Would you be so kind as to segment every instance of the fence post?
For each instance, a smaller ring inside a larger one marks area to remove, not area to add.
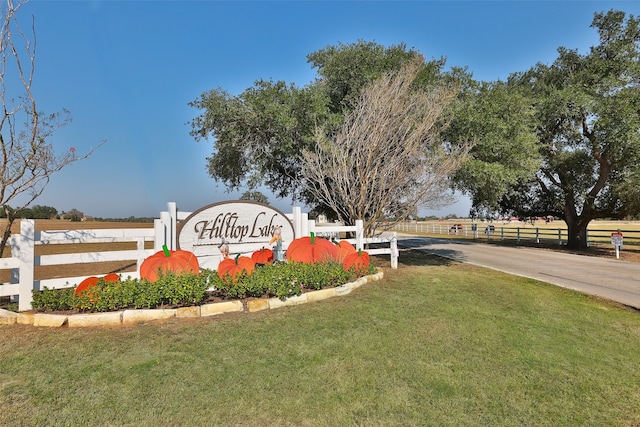
[[[562,245],[562,232],[561,228],[558,228],[558,244],[561,245]]]
[[[141,238],[137,239],[137,250],[139,251],[143,251],[145,248],[145,242],[144,238]],[[142,258],[138,258],[137,261],[137,270],[139,273],[140,269],[140,268],[145,258],[144,257]]]
[[[169,249],[173,250],[177,249],[177,237],[176,233],[177,233],[176,229],[177,225],[177,206],[175,202],[168,202],[168,208],[170,220],[169,229],[169,237],[167,245],[169,246]]]
[[[538,243],[540,243],[539,236],[539,229],[540,228],[536,227],[536,243],[540,244]]]
[[[364,248],[364,225],[363,220],[356,220],[355,222],[356,230],[356,234],[355,238],[356,248],[358,250],[363,250]]]
[[[309,236],[310,231],[309,226],[308,213],[301,213],[301,235],[298,237]]]
[[[390,242],[390,251],[391,249],[390,260],[391,268],[393,269],[397,269],[398,267],[398,259],[399,255],[397,243],[397,234],[394,232],[391,237]]]
[[[297,206],[294,206],[292,211],[293,221],[294,233],[296,238],[298,238],[304,236],[303,232],[302,231],[302,222],[301,207]]]
[[[34,250],[35,228],[35,221],[32,219],[23,219],[21,222],[19,242],[19,247],[16,252],[15,256],[20,259],[19,276],[19,292],[18,311],[26,311],[31,309],[32,296],[32,292],[34,285],[34,267],[35,259]]]
[[[15,234],[10,236],[9,243],[11,251],[11,258],[19,258],[20,236],[21,235]],[[10,271],[10,284],[19,284],[20,276],[20,272],[19,268],[12,268]],[[18,301],[18,295],[12,295],[9,300],[14,303]]]
[[[162,245],[166,244],[166,229],[165,224],[162,219],[162,213],[160,214],[161,218],[159,219],[154,219],[154,249],[156,252],[162,250]]]

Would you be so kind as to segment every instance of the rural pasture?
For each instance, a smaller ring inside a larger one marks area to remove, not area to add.
[[[552,250],[566,250],[558,244],[558,236],[559,230],[565,243],[567,226],[563,220],[556,220],[549,222],[539,220],[534,223],[517,221],[475,221],[478,231],[477,236],[471,231],[473,223],[471,219],[456,219],[405,222],[397,225],[393,230],[403,233],[426,235],[441,238],[472,239],[480,242],[500,244],[516,244],[546,248]],[[640,221],[627,221],[597,220],[591,222],[588,227],[590,246],[588,250],[574,251],[586,255],[611,257],[615,255],[615,250],[611,243],[611,233],[621,230],[624,235],[624,241],[623,248],[620,252],[620,259],[632,262],[640,262]],[[494,225],[494,230],[489,237],[484,232],[484,228],[489,225]],[[539,237],[539,242],[535,241],[537,232]],[[521,241],[516,241],[519,235]]]

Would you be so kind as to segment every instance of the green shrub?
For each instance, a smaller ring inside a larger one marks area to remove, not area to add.
[[[57,311],[73,309],[72,301],[75,295],[74,288],[52,289],[45,287],[42,291],[32,291],[32,307],[37,310],[42,311]]]
[[[274,296],[280,299],[284,299],[288,297],[301,295],[303,286],[301,281],[303,264],[295,263],[277,263],[269,266],[265,270],[267,277],[270,277],[270,285],[268,289],[269,296]]]
[[[341,265],[335,262],[309,264],[280,262],[257,267],[251,275],[242,275],[233,280],[229,277],[221,279],[215,271],[205,270],[198,274],[181,274],[169,273],[152,282],[142,279],[128,278],[119,282],[107,282],[100,279],[95,286],[77,295],[74,288],[58,289],[50,289],[46,288],[42,291],[34,291],[32,306],[36,311],[57,311],[76,310],[84,312],[101,312],[131,309],[189,306],[202,304],[209,293],[223,299],[239,299],[253,297],[276,297],[282,299],[300,295],[304,289],[318,290],[323,288],[337,286],[353,280],[357,277],[355,270],[345,272]],[[371,265],[367,274],[376,273],[376,267]]]
[[[32,307],[37,310],[44,311],[77,310],[85,312],[94,312],[115,311],[130,308],[156,308],[164,306],[183,306],[196,305],[204,301],[209,286],[206,280],[207,276],[192,274],[178,275],[171,273],[161,277],[155,282],[128,278],[120,282],[107,282],[100,279],[95,286],[77,295],[74,288],[60,289],[46,289],[40,292],[33,292],[33,298]]]

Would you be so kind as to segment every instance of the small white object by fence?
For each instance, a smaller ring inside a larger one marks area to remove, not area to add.
[[[619,255],[621,248],[622,250],[623,242],[623,234],[619,231],[617,232],[611,233],[611,242],[615,249],[616,259],[619,259]]]

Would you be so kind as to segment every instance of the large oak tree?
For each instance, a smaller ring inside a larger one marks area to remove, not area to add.
[[[600,43],[585,54],[562,47],[558,49],[558,58],[550,65],[538,64],[527,71],[512,74],[507,81],[484,84],[468,96],[476,109],[460,115],[451,130],[478,137],[478,144],[472,152],[472,158],[456,177],[458,186],[472,194],[475,208],[486,208],[520,216],[556,216],[565,220],[568,226],[568,247],[575,248],[587,247],[587,225],[596,218],[622,218],[640,213],[640,36],[639,19],[619,11],[595,14],[592,25],[599,33]]]

